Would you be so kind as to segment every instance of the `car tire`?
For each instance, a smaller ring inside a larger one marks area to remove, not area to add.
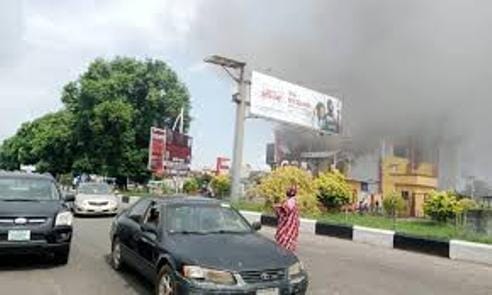
[[[55,265],[65,265],[68,263],[70,254],[70,250],[69,246],[61,250],[59,250],[53,253],[53,261]]]
[[[111,252],[111,265],[113,269],[117,271],[121,271],[124,267],[124,262],[122,258],[121,251],[121,243],[119,239],[120,238],[115,237],[112,243]]]
[[[155,285],[155,295],[174,295],[178,294],[177,285],[175,276],[174,271],[169,265],[164,265],[159,272]]]

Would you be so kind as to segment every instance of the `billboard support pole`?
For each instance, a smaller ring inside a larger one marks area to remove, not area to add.
[[[234,137],[233,155],[231,171],[231,201],[236,201],[240,198],[242,193],[240,179],[241,181],[241,172],[243,152],[244,132],[244,125],[246,114],[246,91],[245,71],[246,63],[221,56],[214,55],[205,58],[204,62],[221,66],[236,82],[238,86],[238,90],[237,97],[235,94],[233,100],[236,104],[235,132]],[[228,69],[233,69],[239,71],[239,77],[235,77]]]
[[[244,73],[244,66],[240,68],[240,75],[238,81],[238,95],[236,108],[235,129],[234,144],[233,151],[232,168],[231,172],[232,176],[231,191],[231,200],[236,201],[240,198],[241,194],[241,170],[243,153],[244,133],[244,125],[246,113],[245,88]]]

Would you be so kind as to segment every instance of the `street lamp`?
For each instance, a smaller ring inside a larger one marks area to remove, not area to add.
[[[245,83],[244,75],[246,63],[217,55],[213,55],[204,59],[204,62],[216,65],[221,66],[233,80],[237,83],[238,91],[237,95],[234,95],[234,101],[236,105],[235,131],[231,175],[232,173],[231,196],[231,201],[237,201],[241,194],[240,184],[244,135],[244,123],[246,114]],[[231,69],[239,73],[234,74]]]

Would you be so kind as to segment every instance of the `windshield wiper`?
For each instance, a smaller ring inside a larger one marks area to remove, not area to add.
[[[192,235],[203,235],[207,234],[207,232],[199,231],[189,231],[183,230],[185,231],[172,231],[169,233],[174,234]]]
[[[216,231],[208,231],[205,233],[210,234],[242,234],[249,233],[249,231],[240,231],[224,230],[218,230]]]
[[[18,199],[0,199],[0,201],[11,202],[40,202],[41,200],[36,199],[20,198]]]

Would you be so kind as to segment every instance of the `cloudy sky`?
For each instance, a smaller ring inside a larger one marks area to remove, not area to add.
[[[226,75],[202,62],[203,57],[212,54],[221,54],[245,60],[249,67],[344,99],[344,126],[362,145],[389,135],[420,135],[444,145],[459,144],[463,174],[492,178],[491,135],[492,118],[490,114],[492,86],[492,33],[492,2],[484,0],[373,0],[262,0],[117,0],[43,0],[0,0],[0,140],[13,134],[21,122],[60,108],[60,90],[65,83],[76,78],[94,58],[122,55],[163,59],[175,69],[191,91],[193,107],[192,134],[195,138],[194,166],[212,165],[218,155],[230,156],[234,119],[234,106],[229,100],[234,87]],[[246,128],[245,161],[257,167],[263,166],[265,145],[272,137],[272,126],[267,122],[248,120]]]
[[[191,50],[188,38],[201,1],[182,0],[118,1],[109,0],[97,1],[34,1],[0,0],[0,141],[12,135],[22,122],[61,108],[60,91],[65,83],[77,77],[95,57],[113,57],[119,55],[158,58],[165,60],[175,69],[191,91],[193,108],[192,114],[194,118],[191,132],[195,139],[194,163],[197,167],[214,165],[215,157],[222,155],[230,156],[234,117],[234,107],[231,102],[233,86],[227,76],[201,62],[203,56],[199,50]],[[248,122],[247,143],[245,153],[245,160],[258,168],[264,165],[264,144],[271,135],[269,125],[261,122]]]

